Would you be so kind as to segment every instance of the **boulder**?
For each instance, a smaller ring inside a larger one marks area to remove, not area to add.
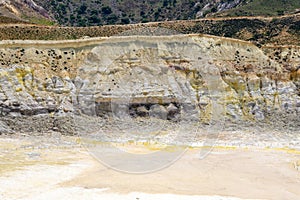
[[[167,118],[170,119],[174,119],[175,118],[175,114],[176,116],[179,112],[179,109],[173,104],[172,103],[168,105],[167,110],[168,114]]]
[[[167,118],[168,113],[167,109],[164,106],[156,104],[154,106],[153,104],[150,108],[149,113],[150,117],[153,117],[166,120]]]
[[[145,117],[149,115],[149,110],[146,110],[148,109],[144,106],[139,106],[138,108],[137,106],[136,113],[137,115],[141,117]]]

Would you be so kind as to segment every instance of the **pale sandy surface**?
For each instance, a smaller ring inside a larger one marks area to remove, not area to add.
[[[48,139],[37,139],[35,143],[30,140],[19,138],[10,139],[6,137],[0,139],[0,200],[21,199],[119,199],[207,199],[300,199],[300,171],[294,168],[294,163],[300,160],[300,155],[298,151],[288,151],[281,149],[252,148],[248,149],[216,147],[205,159],[199,159],[199,149],[190,149],[176,162],[168,168],[153,173],[138,175],[117,172],[104,166],[95,159],[83,148],[76,144],[76,138],[59,138],[59,145]],[[42,141],[44,145],[36,145]]]

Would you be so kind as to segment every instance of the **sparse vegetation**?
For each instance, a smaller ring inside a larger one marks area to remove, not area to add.
[[[261,17],[245,19],[229,19],[215,20],[207,19],[183,21],[161,22],[145,24],[127,25],[104,26],[84,27],[68,27],[46,26],[19,25],[13,26],[0,26],[0,40],[11,39],[23,39],[38,40],[36,39],[49,40],[78,39],[85,36],[94,37],[103,37],[121,34],[126,34],[126,31],[143,28],[148,28],[152,29],[159,28],[164,28],[185,34],[191,34],[200,33],[233,38],[254,42],[258,45],[267,44],[285,44],[300,45],[300,38],[299,23],[300,15],[293,16],[290,16],[273,18],[261,18]]]
[[[84,1],[70,0],[36,0],[37,3],[48,10],[51,15],[57,20],[59,24],[67,26],[90,26],[112,24],[121,24],[136,23],[156,21],[175,20],[197,19],[197,13],[204,7],[208,5],[214,5],[214,8],[208,12],[217,12],[217,5],[220,5],[220,2],[216,0],[201,0],[203,1],[195,0],[149,0],[147,1],[143,0],[139,1],[127,0],[88,0]],[[225,2],[229,2],[232,0],[222,0]]]
[[[152,22],[156,21],[185,20],[215,16],[219,17],[226,16],[281,16],[285,14],[295,13],[300,7],[300,0],[239,0],[241,1],[225,0],[220,1],[216,0],[147,0],[136,1],[130,0],[88,0],[84,1],[70,0],[37,0],[35,1],[48,10],[51,15],[57,20],[59,24],[66,26],[90,26],[112,24],[122,24]]]
[[[285,14],[289,14],[296,13],[298,8],[298,13],[300,10],[300,1],[298,0],[249,0],[248,3],[244,3],[244,4],[240,6],[220,13],[216,14],[216,16],[281,16]]]
[[[48,26],[52,26],[56,24],[54,21],[49,20],[45,18],[41,18],[33,17],[23,16],[25,17],[21,17],[26,20],[30,23],[44,25]]]

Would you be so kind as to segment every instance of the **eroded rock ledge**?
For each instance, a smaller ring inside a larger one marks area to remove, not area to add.
[[[197,121],[201,124],[209,124],[221,120],[225,120],[225,128],[237,129],[243,127],[250,128],[261,126],[288,131],[299,131],[300,125],[300,46],[264,46],[260,48],[250,43],[244,41],[201,35],[175,35],[171,36],[130,36],[103,38],[94,38],[70,41],[0,41],[0,132],[5,133],[22,132],[45,132],[53,130],[65,133],[74,133],[74,128],[78,126],[77,117],[99,118],[103,119],[128,117],[148,119],[157,118],[176,123],[182,120]]]

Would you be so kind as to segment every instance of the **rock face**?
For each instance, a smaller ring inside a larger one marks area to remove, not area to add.
[[[217,37],[194,35],[175,35],[173,36],[131,36],[104,38],[95,38],[73,41],[48,42],[44,41],[0,41],[0,98],[1,132],[23,131],[27,132],[34,131],[45,132],[51,130],[67,133],[72,133],[75,126],[79,126],[75,119],[76,117],[109,118],[156,118],[175,121],[182,120],[193,120],[206,125],[221,120],[226,120],[225,126],[233,128],[263,126],[285,130],[300,130],[300,46],[264,46],[259,48],[251,43]]]

